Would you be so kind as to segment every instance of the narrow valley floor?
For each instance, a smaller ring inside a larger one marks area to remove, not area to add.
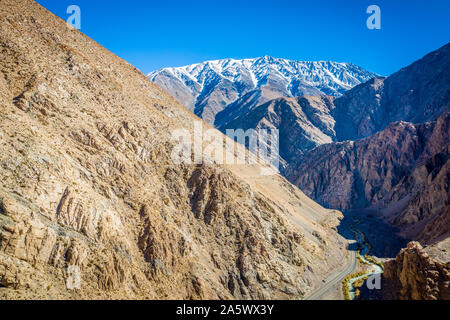
[[[378,218],[374,215],[361,210],[359,211],[350,211],[346,212],[337,230],[348,242],[349,259],[344,263],[343,261],[343,268],[329,275],[322,285],[309,294],[305,299],[308,300],[341,300],[345,299],[343,292],[342,282],[347,277],[358,273],[366,275],[371,274],[372,266],[362,263],[358,257],[358,253],[361,248],[365,247],[364,253],[369,250],[368,255],[381,262],[396,256],[402,248],[406,247],[408,240],[404,239],[397,235],[398,230]],[[360,298],[367,299],[379,299],[379,290],[367,290],[366,283],[360,289],[362,294]],[[359,240],[357,237],[356,229],[360,234]],[[365,245],[360,242],[364,241]],[[363,235],[363,240],[360,236]]]

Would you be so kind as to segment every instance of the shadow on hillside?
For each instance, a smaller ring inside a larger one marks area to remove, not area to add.
[[[370,245],[371,249],[369,254],[379,258],[395,258],[401,249],[406,247],[409,240],[402,238],[397,235],[398,229],[390,225],[375,216],[375,215],[362,211],[349,211],[344,213],[344,217],[338,227],[338,233],[348,240],[356,239],[352,228],[359,230],[365,235],[366,239]],[[356,251],[358,248],[358,244],[351,244],[349,250]]]
[[[348,250],[351,251],[357,251],[359,248],[359,246],[357,242],[353,243],[352,243],[348,245]]]

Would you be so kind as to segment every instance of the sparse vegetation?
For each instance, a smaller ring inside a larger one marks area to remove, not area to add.
[[[355,273],[347,276],[342,282],[343,293],[344,295],[345,300],[350,300],[350,293],[349,295],[350,289],[348,283],[352,278],[356,278],[365,275],[365,272],[360,271],[360,272]],[[355,293],[357,297],[359,296],[357,288],[361,287],[365,280],[367,280],[369,276],[367,276],[355,282],[354,282],[353,286],[356,290]]]
[[[382,262],[378,261],[372,257],[366,254],[365,257],[365,259],[372,263],[377,265],[381,267],[383,270],[384,268],[384,264]]]
[[[370,252],[370,245],[365,239],[365,235],[358,230],[354,229],[353,230],[357,239],[360,234],[363,245],[358,242],[358,247],[356,255],[358,260],[361,265],[370,265],[375,264],[379,266],[383,269],[384,267],[383,263],[378,261],[374,258],[368,255],[368,252]],[[361,279],[359,279],[353,283],[353,287],[355,290],[355,297],[357,300],[360,296],[361,292],[359,289],[370,276],[370,272],[368,275],[366,271],[362,271],[349,275],[342,281],[342,288],[345,300],[350,300],[350,289],[348,283],[351,279],[361,277]],[[364,258],[362,257],[360,252],[365,246],[367,247],[367,251],[364,256]]]

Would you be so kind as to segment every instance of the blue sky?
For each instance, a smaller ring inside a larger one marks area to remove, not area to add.
[[[81,31],[146,73],[168,66],[180,66],[203,61],[224,58],[249,58],[267,55],[296,60],[329,60],[354,63],[379,74],[388,75],[420,58],[450,41],[450,0],[322,0],[305,1],[301,0],[211,0],[207,1],[199,0],[131,0],[125,1],[109,0],[38,0],[37,2],[65,20],[69,15],[65,12],[68,6],[74,4],[81,8]],[[366,21],[369,16],[366,12],[367,7],[374,4],[381,8],[382,30],[369,30],[366,26]]]

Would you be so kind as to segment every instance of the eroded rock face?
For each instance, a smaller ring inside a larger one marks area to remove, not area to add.
[[[193,165],[173,163],[171,156],[175,143],[170,135],[173,130],[183,128],[191,132],[196,117],[157,87],[143,74],[77,31],[69,29],[65,23],[32,1],[22,0],[1,0],[0,5],[0,195],[0,299],[24,298],[63,299],[133,299],[231,299],[300,298],[319,283],[333,268],[339,268],[345,258],[345,241],[332,229],[339,223],[340,213],[320,207],[280,176],[248,177],[254,166]],[[81,285],[70,291],[66,283],[72,280],[74,270],[80,270]]]
[[[286,170],[288,178],[308,195],[325,206],[345,210],[372,207],[382,213],[384,218],[401,228],[407,237],[422,240],[426,243],[448,234],[450,230],[449,215],[449,157],[450,115],[446,112],[437,121],[418,125],[402,122],[392,124],[383,131],[371,137],[353,142],[352,141],[323,145],[307,153]]]
[[[276,99],[261,105],[221,127],[218,128],[224,133],[228,129],[242,128],[244,130],[252,129],[261,130],[269,130],[270,133],[275,129],[279,131],[279,153],[284,163],[292,163],[300,156],[306,152],[320,145],[332,142],[336,134],[333,129],[335,122],[330,114],[333,107],[333,97],[325,96],[305,96],[296,98],[282,98]]]
[[[450,43],[449,43],[412,64],[404,68],[387,78],[375,78],[350,90],[334,102],[336,107],[333,111],[333,116],[336,121],[336,136],[338,141],[361,139],[372,135],[386,128],[391,122],[404,121],[415,123],[423,123],[429,121],[435,121],[441,114],[450,110],[450,72]]]
[[[438,117],[450,110],[450,92],[448,71],[450,67],[450,43],[387,78],[376,77],[349,90],[338,98],[321,95],[296,98],[278,97],[273,91],[266,88],[256,92],[249,92],[217,114],[214,124],[224,133],[227,129],[278,129],[280,133],[280,154],[284,163],[294,167],[297,159],[316,147],[327,143],[336,142],[336,146],[342,146],[338,142],[353,141],[372,136],[388,127],[393,122],[403,121],[415,124],[436,121]],[[345,190],[338,196],[345,196]]]
[[[418,242],[410,242],[407,247],[400,252],[396,259],[385,263],[383,286],[383,299],[418,300],[450,300],[450,263],[445,264],[434,259],[429,256]]]

